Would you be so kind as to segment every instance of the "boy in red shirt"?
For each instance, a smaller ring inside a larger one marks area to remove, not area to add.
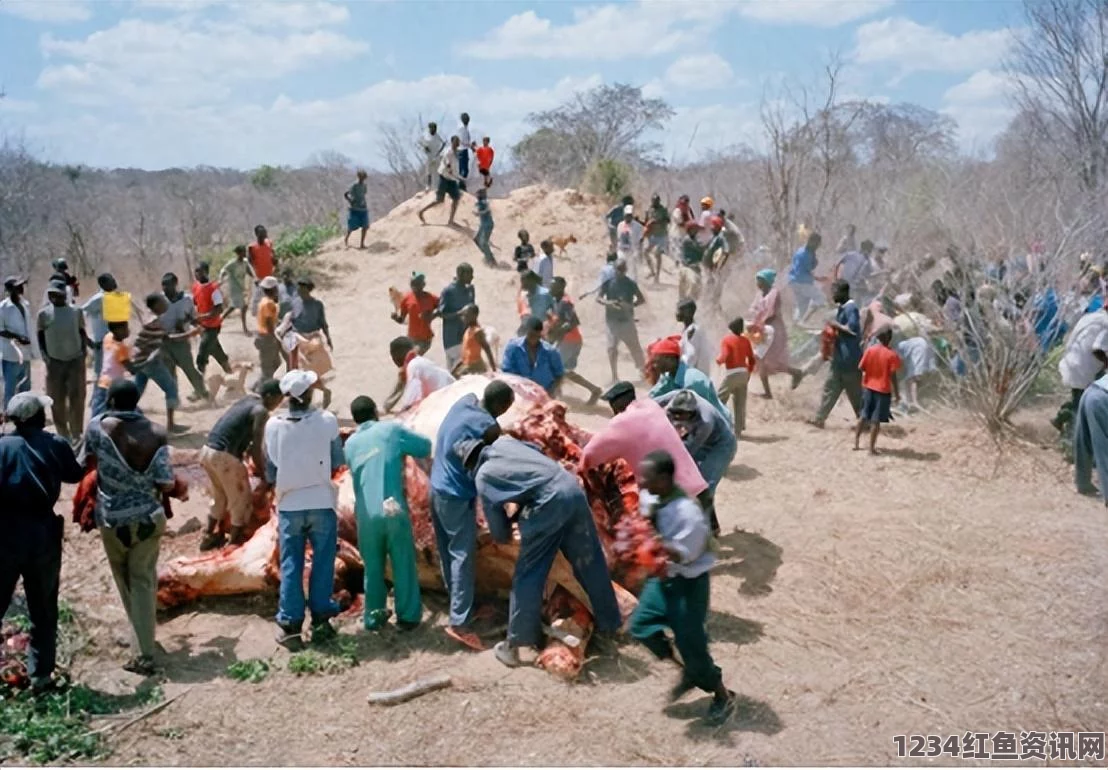
[[[892,329],[885,329],[877,335],[878,343],[872,345],[865,350],[859,365],[862,376],[863,396],[860,417],[856,430],[854,450],[860,450],[860,438],[867,424],[871,425],[870,436],[870,454],[877,455],[876,445],[881,423],[888,423],[891,418],[891,405],[894,399],[899,404],[900,398],[896,373],[901,367],[901,360],[897,353],[890,348],[892,337]]]
[[[407,319],[408,329],[407,336],[415,345],[421,356],[430,348],[434,335],[430,324],[438,307],[439,299],[436,295],[425,291],[425,277],[423,273],[414,272],[410,282],[411,291],[404,296],[392,318],[396,323],[403,323]]]
[[[724,368],[724,377],[718,389],[718,395],[722,404],[726,405],[729,398],[733,401],[734,431],[737,438],[745,429],[747,396],[749,380],[755,369],[756,361],[751,340],[743,335],[744,327],[744,320],[739,316],[729,324],[730,334],[721,339],[719,356],[715,362]]]
[[[495,153],[490,144],[490,138],[486,136],[483,138],[481,146],[475,149],[475,153],[479,172],[484,179],[484,187],[488,188],[492,185],[491,168]]]

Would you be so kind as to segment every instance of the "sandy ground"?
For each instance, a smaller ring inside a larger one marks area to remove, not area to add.
[[[298,677],[279,669],[258,685],[227,679],[227,664],[249,658],[288,659],[271,638],[272,597],[206,602],[163,618],[158,637],[167,652],[165,692],[180,699],[117,738],[111,764],[208,765],[245,764],[669,764],[700,765],[897,764],[893,735],[1008,730],[1103,730],[1107,723],[1105,651],[1108,617],[1102,587],[1108,574],[1108,526],[1103,505],[1074,495],[1058,453],[1030,445],[1001,452],[975,427],[947,414],[901,420],[880,459],[851,451],[849,406],[840,405],[822,433],[801,423],[816,406],[818,380],[789,393],[782,378],[775,402],[752,397],[748,432],[719,495],[722,564],[714,574],[710,627],[713,654],[742,705],[733,721],[716,730],[699,722],[709,698],[700,693],[665,707],[674,672],[631,643],[590,661],[580,682],[569,686],[536,669],[503,669],[490,655],[460,652],[442,637],[441,598],[428,596],[425,628],[408,635],[366,635],[352,621],[342,631],[358,638],[360,665],[340,674]],[[335,249],[324,256],[332,284],[323,292],[336,345],[335,409],[345,418],[350,398],[364,392],[382,401],[396,377],[385,343],[402,329],[388,319],[387,285],[404,287],[409,269],[425,271],[433,291],[445,285],[463,258],[477,266],[477,296],[484,322],[507,334],[515,325],[515,272],[485,269],[467,234],[439,226],[419,227],[413,201],[373,225],[368,251]],[[127,627],[98,541],[70,531],[66,545],[63,595],[74,604],[94,639],[74,665],[79,678],[108,690],[131,689],[138,679],[121,671]],[[556,272],[568,276],[571,294],[592,287],[604,259],[600,206],[570,194],[531,188],[494,203],[499,257],[508,261],[517,228],[526,224],[536,242],[549,235],[577,235]],[[437,671],[452,674],[456,687],[392,709],[369,707],[365,696]],[[586,342],[580,371],[599,385],[608,383],[600,307],[588,299],[580,304]],[[673,331],[674,277],[648,288],[639,328],[645,341]],[[196,447],[219,411],[204,409],[180,414],[195,430],[178,443]],[[253,359],[253,349],[232,321],[223,337],[234,358]],[[174,527],[205,515],[206,499],[199,493],[178,511]],[[746,276],[727,293],[728,310],[745,309],[751,294]],[[198,533],[165,540],[164,557],[197,549]],[[603,424],[604,410],[585,411],[569,392],[575,420],[590,428]],[[475,224],[465,201],[458,220]],[[145,402],[158,415],[158,393]],[[625,353],[621,371],[634,374]],[[440,208],[428,220],[446,221]]]

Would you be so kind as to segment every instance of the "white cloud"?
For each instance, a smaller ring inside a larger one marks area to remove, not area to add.
[[[1015,113],[1015,108],[1009,100],[1014,82],[1007,76],[991,70],[981,70],[972,74],[968,79],[949,88],[944,94],[940,111],[958,123],[960,140],[964,150],[979,150],[988,146],[1006,127]]]
[[[575,8],[571,24],[558,25],[530,10],[514,15],[479,40],[461,45],[460,52],[469,57],[483,59],[572,59],[613,60],[654,56],[697,44],[707,32],[713,6],[696,4],[675,6],[665,2],[647,2],[615,4]]]
[[[31,101],[16,99],[9,97],[4,97],[0,99],[0,114],[27,114],[36,112],[39,108],[38,104]]]
[[[40,72],[38,86],[61,91],[82,104],[124,100],[146,108],[175,104],[209,103],[229,98],[234,85],[276,79],[320,62],[352,60],[368,51],[368,45],[335,32],[322,30],[287,33],[270,33],[182,16],[163,21],[128,19],[78,40],[61,40],[48,33],[39,43],[44,55],[51,63]]]
[[[749,19],[772,24],[806,25],[824,27],[834,27],[872,14],[893,4],[894,0],[747,0],[738,5],[739,14]]]
[[[92,16],[90,5],[84,0],[0,0],[0,12],[30,21],[45,23],[62,23],[86,21]]]
[[[348,7],[332,2],[246,2],[235,4],[232,8],[234,16],[245,23],[263,27],[281,26],[291,29],[312,29],[324,26],[344,24],[349,21],[350,13]]]
[[[714,90],[730,84],[734,76],[732,68],[728,62],[716,53],[684,56],[678,59],[667,68],[664,78],[667,83],[680,89],[695,90]]]
[[[664,154],[667,160],[678,164],[700,160],[714,152],[744,144],[759,149],[764,143],[764,136],[760,118],[759,104],[714,104],[695,108],[679,107],[675,110],[676,114],[667,127],[664,137]]]
[[[925,26],[905,18],[891,18],[865,24],[857,29],[853,59],[857,64],[872,65],[893,65],[903,75],[913,72],[940,71],[952,72],[971,71],[995,66],[1008,50],[1012,40],[1012,30],[1004,29],[970,31],[960,35],[953,35],[934,27]]]
[[[27,126],[28,133],[43,143],[59,149],[55,159],[107,166],[138,166],[146,168],[198,165],[250,168],[262,164],[300,164],[314,152],[336,149],[371,167],[384,168],[378,125],[399,120],[414,123],[417,116],[438,121],[447,135],[455,129],[459,113],[465,109],[473,115],[472,131],[475,136],[489,135],[498,151],[506,156],[510,147],[531,129],[525,122],[526,114],[559,105],[575,93],[600,85],[601,77],[565,78],[545,86],[531,89],[489,87],[461,74],[438,74],[415,80],[386,80],[333,99],[299,100],[282,95],[267,104],[236,102],[232,121],[223,105],[216,103],[168,103],[136,120],[116,109],[80,111],[73,121],[62,115]]]

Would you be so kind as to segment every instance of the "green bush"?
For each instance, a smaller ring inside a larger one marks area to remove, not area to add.
[[[242,681],[252,683],[258,683],[265,679],[271,669],[267,661],[260,659],[251,659],[249,660],[237,661],[229,665],[227,669],[227,673],[229,677],[237,681]]]
[[[315,257],[326,242],[342,234],[336,217],[330,222],[323,225],[309,225],[299,229],[286,230],[271,239],[280,270],[291,268],[296,276],[313,272]],[[209,262],[212,277],[216,278],[224,266],[234,258],[233,248],[203,255],[203,260]]]
[[[588,168],[585,177],[585,187],[589,192],[614,200],[621,198],[630,190],[634,170],[626,163],[612,159],[601,159]]]

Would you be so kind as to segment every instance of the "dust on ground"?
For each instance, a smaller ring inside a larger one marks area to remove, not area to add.
[[[505,670],[490,655],[462,652],[444,638],[441,597],[427,596],[424,628],[409,634],[366,635],[353,620],[342,629],[357,648],[358,665],[340,673],[295,677],[271,634],[272,596],[205,601],[163,617],[157,636],[166,651],[166,696],[185,695],[118,737],[108,763],[157,765],[482,764],[850,765],[898,763],[893,735],[1008,730],[1104,730],[1108,617],[1102,588],[1108,576],[1108,529],[1104,506],[1073,494],[1068,470],[1055,452],[1036,446],[1000,449],[953,413],[899,420],[879,459],[851,451],[850,408],[840,404],[823,432],[803,425],[818,401],[818,380],[790,393],[782,377],[773,402],[751,396],[749,431],[718,494],[722,565],[714,572],[710,630],[713,654],[741,703],[735,718],[717,730],[701,724],[709,696],[695,693],[676,705],[665,705],[675,672],[632,643],[591,659],[579,682],[571,686],[535,669]],[[373,250],[331,248],[323,258],[338,281],[322,293],[336,344],[335,409],[346,418],[350,399],[364,392],[382,401],[395,380],[386,341],[404,330],[389,320],[388,285],[404,289],[411,269],[425,272],[431,291],[446,285],[460,260],[473,264],[482,320],[508,338],[515,327],[516,273],[485,268],[471,239],[475,221],[464,199],[457,229],[419,225],[414,213],[427,199],[419,196],[372,226]],[[534,243],[554,235],[578,238],[555,264],[575,295],[594,286],[607,247],[599,202],[569,191],[525,188],[493,203],[497,257],[508,263],[517,228],[528,227]],[[79,679],[107,690],[132,690],[139,679],[121,671],[128,629],[98,540],[68,530],[61,594],[74,605],[93,640],[74,666]],[[589,298],[578,303],[586,339],[579,372],[600,385],[608,382],[601,308]],[[647,284],[639,331],[644,341],[674,331],[675,276],[667,275],[659,288]],[[365,695],[441,671],[454,676],[454,687],[393,708],[370,707]],[[230,680],[227,665],[252,658],[272,659],[276,669],[257,685]],[[194,430],[178,444],[197,447],[220,410],[185,408],[179,418]],[[724,296],[729,312],[744,311],[754,291],[744,272]],[[254,360],[253,347],[232,321],[222,336],[234,359]],[[585,410],[568,384],[572,419],[591,429],[603,424],[605,409]],[[173,530],[206,515],[206,497],[201,493],[177,509]],[[196,550],[200,535],[195,533],[165,539],[162,559]],[[160,416],[160,394],[152,388],[143,405]],[[445,222],[444,206],[427,214],[430,222]],[[634,374],[624,352],[620,372]],[[430,356],[442,362],[438,340]]]

